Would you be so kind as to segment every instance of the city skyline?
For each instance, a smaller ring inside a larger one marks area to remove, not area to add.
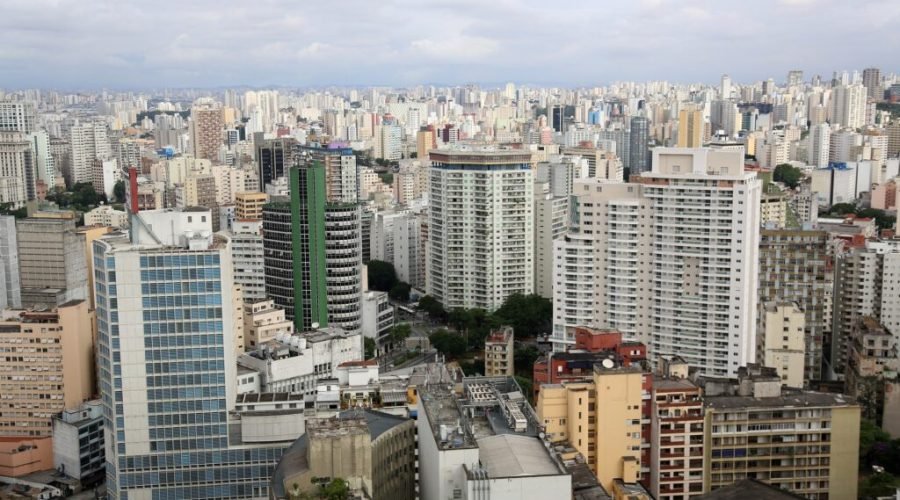
[[[875,65],[889,73],[890,50],[900,43],[900,35],[889,29],[900,16],[900,5],[876,0],[846,4],[825,0],[773,0],[758,4],[717,5],[702,1],[646,0],[627,5],[555,4],[509,0],[487,4],[471,1],[423,5],[402,0],[383,3],[373,10],[358,2],[345,5],[338,16],[329,4],[314,4],[298,10],[288,3],[273,0],[246,5],[213,6],[205,3],[113,6],[104,2],[14,2],[6,4],[0,26],[0,71],[5,75],[3,87],[118,88],[257,86],[324,86],[444,84],[511,81],[577,86],[668,78],[673,81],[714,83],[725,72],[736,81],[773,77],[779,82],[789,69],[803,69],[807,77],[818,74],[828,79],[833,71]],[[715,63],[699,68],[689,62],[698,56]],[[815,38],[804,27],[815,18],[815,32],[829,35]],[[859,59],[859,46],[867,46],[865,60]]]

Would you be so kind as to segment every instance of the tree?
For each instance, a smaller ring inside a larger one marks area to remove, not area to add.
[[[113,193],[115,201],[121,203],[125,201],[126,194],[126,190],[125,181],[120,180],[115,183],[113,190]]]
[[[856,210],[856,205],[852,203],[837,203],[839,204],[832,205],[828,213],[832,215],[840,215],[855,214]]]
[[[405,282],[399,281],[389,290],[389,295],[391,299],[403,302],[408,302],[411,290],[411,286]]]
[[[451,359],[456,359],[464,355],[467,350],[466,342],[464,338],[458,334],[451,333],[444,329],[440,329],[432,334],[429,338],[432,345],[435,349],[446,356]]]
[[[803,177],[803,174],[801,170],[789,164],[785,163],[776,166],[774,170],[774,180],[777,182],[781,182],[792,189],[797,187]]]
[[[438,320],[442,320],[446,318],[447,314],[443,307],[443,305],[433,297],[428,295],[426,295],[419,300],[417,308],[423,311],[433,319]]]
[[[388,185],[392,185],[393,183],[393,174],[390,172],[386,172],[378,174],[383,183]]]
[[[880,472],[867,477],[860,481],[858,492],[858,498],[863,499],[873,499],[885,497],[893,497],[898,487],[900,487],[900,479],[893,475],[887,472]]]
[[[321,497],[327,500],[347,500],[350,496],[350,489],[349,484],[346,480],[339,478],[334,478],[322,488],[322,492]]]
[[[523,392],[523,395],[527,397],[529,401],[533,403],[534,392],[533,387],[533,379],[516,375],[514,378]]]
[[[549,332],[552,321],[552,302],[536,294],[525,295],[519,294],[513,294],[508,297],[494,315],[498,322],[512,326],[517,338],[530,338],[542,333]]]
[[[24,206],[18,209],[13,209],[13,203],[0,203],[0,214],[5,215],[9,215],[13,216],[17,219],[19,219],[27,217],[27,210]]]
[[[395,325],[392,329],[390,335],[390,339],[393,344],[398,344],[402,342],[411,335],[412,330],[410,324],[406,323],[401,323]]]
[[[525,345],[523,346],[516,346],[514,352],[514,365],[517,373],[519,373],[529,378],[533,376],[533,367],[535,362],[540,355],[540,353],[535,345]]]
[[[398,280],[394,266],[388,262],[376,260],[370,260],[367,266],[367,273],[369,289],[388,292],[397,284]]]
[[[364,340],[364,349],[365,353],[364,355],[365,359],[371,359],[375,357],[375,353],[377,346],[375,340],[371,338],[367,337]]]

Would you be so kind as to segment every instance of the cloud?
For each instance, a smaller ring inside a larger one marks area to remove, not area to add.
[[[895,71],[893,49],[900,45],[900,2],[885,0],[838,2],[834,0],[760,0],[756,2],[701,0],[642,0],[638,2],[588,2],[581,0],[443,0],[424,2],[413,0],[351,0],[297,3],[291,0],[157,0],[153,2],[123,2],[119,0],[4,0],[0,22],[0,87],[139,88],[166,86],[309,85],[411,85],[419,83],[516,82],[573,85],[595,85],[617,80],[717,81],[721,73],[729,73],[736,81],[781,80],[789,69],[802,68],[809,74],[830,75],[833,70],[880,66],[885,74]],[[816,30],[803,29],[815,16]]]

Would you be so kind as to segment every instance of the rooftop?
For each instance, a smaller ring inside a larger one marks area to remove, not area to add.
[[[713,491],[697,498],[703,500],[787,500],[802,499],[803,497],[762,482],[755,479],[744,479],[727,486]]]
[[[798,408],[844,406],[854,405],[856,401],[848,396],[841,394],[806,391],[795,389],[783,388],[781,396],[760,398],[749,396],[711,396],[704,398],[704,406],[708,408],[725,410],[729,409],[754,408]]]
[[[560,466],[553,460],[540,440],[527,436],[508,434],[502,434],[482,438],[477,440],[480,451],[480,462],[487,471],[489,477],[496,478],[523,476],[556,475],[562,472]]]

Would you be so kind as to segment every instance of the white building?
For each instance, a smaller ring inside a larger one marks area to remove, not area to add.
[[[388,293],[380,291],[367,291],[363,293],[362,310],[362,333],[364,337],[374,339],[378,346],[382,346],[389,342],[388,336],[394,325],[394,308],[389,299]]]
[[[850,85],[840,85],[833,89],[831,96],[831,114],[832,122],[843,127],[855,128],[860,128],[865,126],[867,90],[862,84],[854,84]]]
[[[243,299],[248,302],[255,302],[266,298],[265,287],[264,253],[262,231],[262,222],[254,220],[234,220],[230,236],[230,243],[235,283],[241,285],[243,290]]]
[[[14,216],[0,215],[0,309],[18,309],[22,307],[19,256],[16,224]]]
[[[54,468],[75,479],[101,481],[105,474],[105,464],[102,404],[99,399],[87,402],[76,408],[66,410],[53,418],[53,446]]]
[[[588,180],[576,183],[574,227],[564,240],[557,241],[555,255],[553,347],[559,351],[575,341],[567,335],[567,327],[582,326],[619,329],[628,338],[644,342],[655,356],[677,354],[708,375],[733,376],[739,367],[755,360],[756,304],[761,185],[754,172],[743,172],[743,152],[698,148],[655,148],[652,171],[643,173],[636,183],[622,184]]]
[[[333,378],[337,376],[336,368],[343,362],[363,360],[363,342],[361,333],[350,333],[335,327],[327,327],[315,331],[289,335],[281,335],[272,340],[258,343],[256,350],[249,351],[239,356],[236,362],[241,366],[258,372],[261,392],[286,392],[308,394],[314,394],[320,379]]]
[[[116,210],[108,205],[102,205],[84,214],[84,221],[86,226],[97,225],[108,226],[116,228],[128,227],[128,214],[124,211]]]
[[[831,135],[830,126],[826,123],[816,125],[812,126],[807,139],[807,163],[816,167],[822,168],[828,166],[830,149]]]
[[[515,500],[571,497],[572,477],[551,454],[549,448],[537,435],[537,416],[522,395],[518,386],[511,378],[491,378],[466,377],[463,383],[463,396],[458,396],[436,380],[429,380],[427,385],[420,386],[417,413],[419,494],[422,500],[467,499]]]
[[[121,179],[120,171],[118,161],[114,158],[96,158],[93,163],[92,184],[96,192],[105,194],[108,199],[113,199],[115,183]]]
[[[499,307],[508,296],[515,293],[528,294],[533,292],[533,167],[531,154],[520,150],[457,148],[431,151],[430,189],[427,292],[449,309],[460,307],[493,310]]]
[[[56,168],[50,147],[50,137],[46,130],[40,130],[30,134],[29,136],[35,156],[34,161],[37,175],[37,179],[44,181],[49,186],[54,186],[56,178]]]
[[[393,235],[393,264],[399,280],[407,283],[416,288],[424,288],[425,280],[425,261],[421,222],[424,217],[420,213],[406,212],[402,216],[394,220],[392,231]]]
[[[0,203],[11,203],[14,208],[20,208],[30,199],[34,199],[35,193],[35,167],[31,144],[25,134],[17,132],[0,131]]]
[[[93,164],[96,159],[108,159],[111,155],[111,148],[108,137],[106,124],[97,122],[76,125],[72,127],[70,132],[72,172],[72,180],[76,183],[82,182],[89,183],[93,181]]]

